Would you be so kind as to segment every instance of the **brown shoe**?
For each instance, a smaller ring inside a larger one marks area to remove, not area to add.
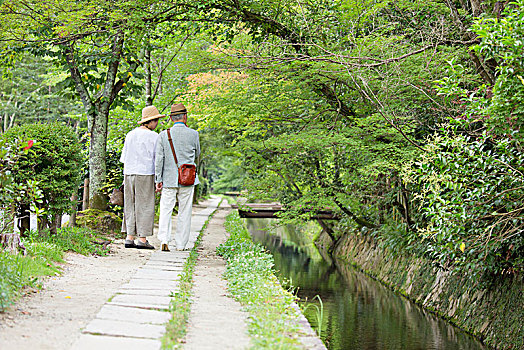
[[[168,245],[169,244],[162,244],[161,247],[161,251],[169,252],[170,251]]]

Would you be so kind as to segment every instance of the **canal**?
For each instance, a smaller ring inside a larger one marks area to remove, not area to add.
[[[254,241],[266,247],[273,255],[278,277],[284,286],[291,285],[296,289],[306,316],[315,330],[321,326],[321,338],[328,349],[383,350],[401,349],[405,350],[478,349],[486,349],[482,344],[464,332],[424,310],[408,300],[394,293],[378,282],[354,268],[343,269],[348,271],[343,274],[338,271],[334,262],[323,259],[316,248],[311,242],[314,234],[311,225],[299,229],[291,225],[270,229],[266,229],[273,219],[247,219],[247,225]]]

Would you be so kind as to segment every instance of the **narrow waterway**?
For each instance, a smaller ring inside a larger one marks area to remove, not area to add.
[[[263,245],[273,254],[276,270],[283,285],[290,284],[296,288],[299,296],[306,308],[304,313],[315,330],[321,325],[321,338],[329,349],[401,350],[486,349],[481,343],[459,329],[423,310],[415,304],[391,291],[375,280],[353,268],[342,274],[338,271],[335,264],[322,258],[315,246],[311,243],[311,230],[289,226],[269,230],[265,229],[272,219],[248,219],[247,224],[254,241]],[[320,308],[319,297],[322,303]],[[322,322],[318,323],[321,316]]]

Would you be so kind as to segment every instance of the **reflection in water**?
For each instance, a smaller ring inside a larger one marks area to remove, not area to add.
[[[292,226],[274,228],[269,235],[265,228],[271,221],[270,219],[248,219],[247,224],[254,241],[266,247],[273,255],[280,280],[289,280],[291,285],[298,289],[298,297],[311,303],[317,294],[323,302],[322,339],[329,349],[375,349],[379,350],[404,349],[485,349],[483,345],[468,335],[444,321],[425,311],[406,299],[397,295],[376,281],[347,265],[340,266],[341,273],[333,263],[325,261],[311,243],[311,238],[305,230],[299,230]],[[310,307],[304,312],[313,327],[317,329],[317,312],[314,307]]]

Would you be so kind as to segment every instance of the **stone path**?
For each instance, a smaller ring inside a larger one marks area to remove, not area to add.
[[[165,332],[165,324],[171,317],[169,311],[170,295],[178,290],[178,283],[179,275],[189,255],[189,251],[180,252],[171,247],[171,252],[154,251],[147,262],[137,270],[127,283],[123,284],[114,296],[104,304],[96,316],[84,329],[72,348],[73,350],[96,349],[124,349],[128,350],[137,349],[145,350],[154,349],[160,349],[161,345],[160,339]],[[192,248],[199,234],[208,218],[216,209],[220,201],[219,197],[215,197],[193,208],[193,212],[190,239],[187,247]]]
[[[65,274],[47,281],[43,291],[18,303],[16,308],[0,319],[0,349],[34,349],[73,350],[94,349],[157,350],[161,348],[161,340],[166,330],[165,326],[171,317],[169,310],[172,294],[179,290],[179,278],[189,255],[189,251],[179,252],[172,247],[172,252],[123,249],[123,240],[112,248],[114,253],[104,258],[97,258],[71,255],[65,268]],[[189,349],[240,349],[249,347],[250,339],[247,333],[248,316],[237,302],[228,296],[226,281],[222,279],[226,263],[215,252],[216,246],[228,238],[224,226],[225,217],[232,208],[216,196],[194,207],[189,248],[193,248],[195,242],[211,214],[216,211],[203,235],[194,272],[194,283],[192,293],[192,305],[184,348]],[[300,321],[305,331],[298,335],[307,349],[324,349],[305,318]],[[160,242],[154,236],[149,239],[158,248]]]

